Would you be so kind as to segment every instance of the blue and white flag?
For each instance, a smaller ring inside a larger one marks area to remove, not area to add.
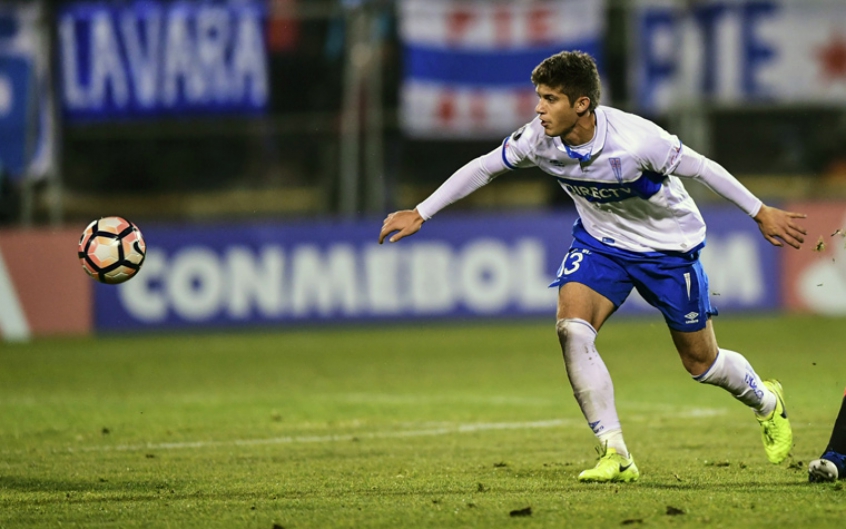
[[[570,0],[519,2],[504,2],[445,0],[402,0],[401,5],[401,37],[404,47],[404,79],[402,91],[402,124],[407,134],[414,137],[461,138],[499,137],[512,131],[533,118],[536,98],[530,79],[531,72],[544,58],[563,50],[579,50],[592,54],[599,63],[604,26],[604,0]]]
[[[47,41],[48,27],[44,22],[41,2],[10,2],[0,5],[0,166],[3,172],[14,179],[44,177],[56,168],[53,154],[55,142],[55,126],[52,114],[49,55]]]
[[[705,0],[688,5],[671,0],[641,0],[633,10],[629,34],[633,37],[630,58],[631,83],[634,102],[640,110],[663,112],[678,106],[695,105],[705,101],[723,104],[736,104],[752,102],[783,103],[846,102],[846,3],[838,0],[819,0],[812,2],[793,0]]]

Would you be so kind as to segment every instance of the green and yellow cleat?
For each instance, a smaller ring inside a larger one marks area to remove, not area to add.
[[[605,446],[601,446],[596,448],[600,456],[598,462],[594,468],[585,470],[580,473],[578,477],[579,481],[584,482],[636,482],[639,478],[639,472],[632,457],[626,458],[621,455],[613,448],[608,448]]]
[[[769,461],[774,464],[779,464],[787,458],[793,445],[793,438],[792,429],[788,419],[784,403],[784,395],[782,385],[776,380],[767,380],[762,383],[776,395],[776,409],[767,417],[757,417],[762,429],[762,438],[766,454]]]

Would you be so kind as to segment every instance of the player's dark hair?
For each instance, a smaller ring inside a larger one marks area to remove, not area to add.
[[[532,71],[531,80],[535,86],[542,84],[554,89],[558,89],[569,97],[571,108],[579,97],[587,96],[590,100],[589,110],[593,111],[599,103],[601,92],[601,84],[595,60],[589,54],[579,51],[562,51],[545,59]]]

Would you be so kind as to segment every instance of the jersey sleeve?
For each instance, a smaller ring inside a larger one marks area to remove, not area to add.
[[[639,161],[642,169],[664,175],[669,175],[673,173],[681,160],[682,152],[684,148],[679,138],[663,129],[657,125],[645,119],[637,117],[629,132],[635,147],[635,156]]]
[[[509,168],[504,165],[501,156],[501,149],[494,150],[469,162],[455,172],[431,195],[415,207],[424,220],[429,220],[439,211],[445,207],[468,195],[488,183],[501,174],[508,172]]]
[[[719,195],[733,203],[749,215],[755,217],[762,206],[762,202],[722,166],[689,148],[685,149],[680,161],[677,165],[674,175],[687,178],[697,179]]]
[[[504,139],[501,149],[503,163],[510,169],[514,170],[520,168],[530,167],[536,165],[531,157],[538,138],[538,131],[539,121],[536,117],[536,119],[520,128]]]

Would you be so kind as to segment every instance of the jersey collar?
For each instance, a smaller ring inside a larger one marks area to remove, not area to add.
[[[576,159],[582,163],[586,163],[600,152],[604,146],[607,132],[607,117],[602,107],[597,107],[594,111],[596,118],[596,129],[593,138],[588,142],[582,145],[570,147],[561,141],[560,137],[554,137],[554,143],[558,149],[565,152],[571,158]]]

